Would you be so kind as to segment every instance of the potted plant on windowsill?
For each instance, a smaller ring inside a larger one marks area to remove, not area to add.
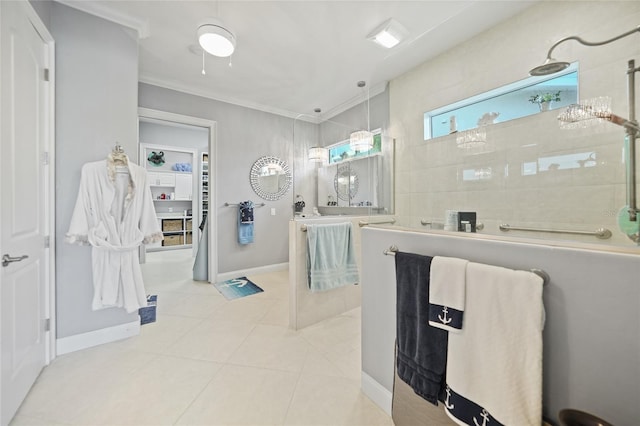
[[[550,106],[551,102],[557,102],[561,101],[560,95],[561,91],[553,93],[548,92],[543,94],[536,94],[529,97],[529,102],[539,105],[540,111],[548,111]]]

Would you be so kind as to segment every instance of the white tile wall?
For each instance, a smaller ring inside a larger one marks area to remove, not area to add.
[[[397,140],[396,211],[400,225],[422,228],[420,219],[443,221],[446,208],[478,212],[478,220],[486,224],[485,233],[501,234],[497,227],[501,223],[528,226],[593,230],[602,226],[611,229],[615,235],[601,243],[627,246],[634,244],[617,230],[616,213],[625,203],[625,173],[622,152],[624,133],[621,127],[607,123],[600,127],[577,130],[560,130],[556,119],[558,111],[552,111],[492,126],[487,129],[488,145],[482,152],[457,149],[454,135],[423,141],[423,116],[425,112],[527,77],[528,70],[542,62],[549,48],[557,40],[569,35],[579,35],[589,42],[605,40],[637,26],[640,21],[640,2],[618,1],[575,1],[571,2],[540,2],[523,13],[395,79],[390,83],[390,135]],[[554,52],[555,58],[579,62],[579,94],[581,99],[605,95],[612,96],[614,113],[627,116],[626,77],[627,60],[635,58],[640,65],[640,35],[633,35],[603,47],[587,47],[571,41],[560,45]],[[522,176],[522,162],[534,162],[544,157],[591,152],[596,153],[597,163],[595,167],[540,172],[532,176]],[[480,181],[462,181],[462,170],[491,167],[491,179]],[[507,235],[557,239],[562,238],[598,242],[594,237],[573,237],[555,234],[511,232]]]

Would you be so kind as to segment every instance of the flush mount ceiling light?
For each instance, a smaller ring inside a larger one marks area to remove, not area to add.
[[[404,40],[408,34],[408,32],[404,26],[397,21],[391,18],[374,29],[366,38],[386,48],[392,48]]]
[[[227,57],[233,54],[236,46],[236,40],[234,35],[217,20],[213,20],[211,22],[200,26],[197,31],[198,39],[200,46],[209,54],[220,57]]]

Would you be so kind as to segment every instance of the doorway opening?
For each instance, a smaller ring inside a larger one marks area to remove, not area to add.
[[[146,247],[141,254],[141,263],[146,262],[147,254],[152,257],[154,252],[163,252],[162,257],[172,257],[171,251],[178,257],[184,257],[188,250],[191,257],[195,258],[200,250],[207,253],[207,281],[214,282],[217,274],[217,252],[215,215],[209,217],[209,206],[215,203],[215,121],[144,108],[139,108],[139,164],[147,169],[155,209],[164,237],[163,243]],[[208,222],[206,240],[202,241],[204,221]]]

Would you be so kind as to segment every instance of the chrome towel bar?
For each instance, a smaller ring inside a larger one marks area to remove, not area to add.
[[[377,222],[359,221],[359,226],[362,227],[370,225],[387,224],[393,224],[397,221],[396,220],[395,218],[390,218],[392,219]]]
[[[385,224],[389,223],[393,224],[397,221],[393,218],[392,219],[385,221],[375,222],[359,221],[359,226],[362,227],[369,225]],[[307,226],[303,224],[304,225],[301,225],[300,229],[303,233],[307,231]]]
[[[237,203],[231,203],[225,202],[224,205],[226,207],[236,207],[240,205]],[[255,209],[256,208],[263,207],[267,204],[263,203],[257,203],[259,204],[254,204]]]
[[[549,276],[544,270],[535,268],[534,269],[530,269],[529,271],[539,276],[543,279],[543,285],[545,285],[550,281],[550,277]],[[382,254],[390,256],[395,256],[399,249],[396,245],[391,245],[388,249],[384,250]]]
[[[600,228],[594,231],[566,230],[561,230],[540,228],[520,227],[512,226],[508,224],[499,224],[499,229],[506,232],[511,230],[520,231],[540,232],[553,233],[560,233],[577,235],[581,235],[594,236],[600,239],[607,239],[611,238],[612,234],[610,230],[605,228]]]

